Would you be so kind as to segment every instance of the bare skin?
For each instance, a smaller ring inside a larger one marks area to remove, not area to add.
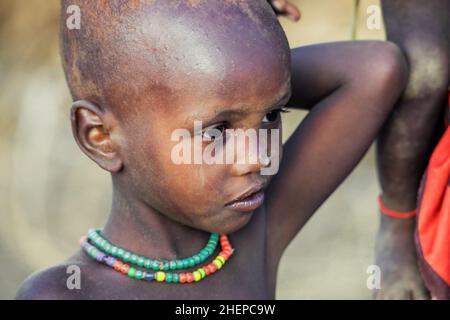
[[[277,268],[283,251],[312,215],[358,163],[373,141],[405,84],[406,65],[395,45],[381,42],[339,43],[299,48],[290,52],[285,36],[267,1],[253,2],[248,7],[220,0],[201,2],[192,8],[188,3],[174,7],[170,1],[156,1],[126,12],[129,19],[112,9],[109,18],[112,30],[106,30],[96,18],[92,24],[93,32],[102,26],[99,37],[103,42],[110,31],[113,37],[110,43],[102,42],[104,54],[92,76],[86,66],[92,59],[82,60],[83,47],[65,54],[65,68],[75,102],[72,108],[72,125],[75,139],[84,153],[112,175],[114,192],[110,217],[102,233],[113,243],[144,256],[175,259],[192,255],[206,243],[210,232],[228,233],[236,251],[226,266],[216,274],[195,284],[179,286],[133,281],[92,260],[80,251],[61,264],[37,273],[27,279],[17,294],[19,299],[275,299]],[[281,128],[280,109],[284,105],[294,107],[309,106],[313,110],[275,155],[279,157],[284,153],[278,174],[273,177],[260,175],[265,164],[175,165],[170,159],[171,149],[175,143],[170,140],[170,133],[177,128],[193,129],[193,119],[199,119],[213,127],[242,128]],[[251,212],[234,211],[226,205],[251,187],[264,187],[265,200],[262,206]],[[67,290],[66,267],[75,263],[82,269],[82,290]],[[114,61],[106,80],[100,85],[94,81],[107,75],[97,73],[108,69],[108,61]],[[179,26],[167,17],[182,17]],[[145,30],[131,35],[128,30]],[[368,82],[371,86],[361,86],[361,81]]]
[[[442,131],[443,115],[449,82],[450,41],[448,32],[450,25],[450,1],[446,0],[421,1],[417,0],[383,0],[383,7],[388,39],[398,44],[405,54],[409,64],[410,72],[409,79],[406,89],[389,120],[382,130],[378,143],[378,172],[382,190],[383,201],[388,208],[403,212],[415,209],[419,184],[430,154]],[[380,266],[383,274],[381,290],[374,296],[379,299],[425,299],[429,297],[422,280],[417,265],[417,259],[413,236],[415,224],[414,218],[401,220],[382,215],[376,246],[376,264]]]

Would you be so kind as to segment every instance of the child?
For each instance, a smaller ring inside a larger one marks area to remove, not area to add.
[[[416,204],[419,184],[432,150],[442,132],[442,116],[445,106],[449,77],[450,40],[449,36],[450,18],[450,0],[432,0],[428,1],[412,0],[386,0],[382,1],[388,40],[395,42],[405,52],[409,65],[410,73],[407,86],[392,115],[381,132],[378,145],[378,170],[382,191],[380,206],[382,212],[380,229],[377,241],[377,254],[376,263],[380,266],[383,273],[381,288],[375,297],[382,299],[423,299],[429,296],[423,284],[417,265],[417,256],[413,234],[416,223]]]
[[[291,53],[284,33],[267,1],[186,0],[104,1],[62,0],[61,42],[64,68],[74,101],[71,116],[74,137],[82,151],[112,176],[113,196],[109,219],[101,232],[93,231],[81,241],[83,249],[62,263],[33,275],[25,281],[17,295],[18,299],[273,299],[275,295],[277,267],[284,250],[310,217],[354,168],[371,144],[405,85],[406,66],[401,54],[394,45],[382,42],[346,42],[298,48]],[[314,108],[283,146],[270,138],[270,158],[258,157],[262,150],[245,150],[245,160],[224,164],[176,164],[171,156],[177,143],[170,138],[177,129],[193,134],[192,143],[200,133],[203,148],[208,148],[232,129],[275,130],[281,128],[280,113],[285,106]],[[67,5],[77,4],[82,12],[81,30],[65,29],[65,14]],[[66,267],[76,264],[81,270],[81,290],[68,290]],[[262,170],[280,159],[284,148],[284,153],[277,175],[261,175]],[[193,130],[196,121],[202,121],[202,132]],[[256,151],[258,162],[247,161]],[[220,241],[221,254],[213,253]]]

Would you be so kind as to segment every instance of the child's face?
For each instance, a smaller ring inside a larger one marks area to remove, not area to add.
[[[176,34],[177,28],[167,28],[156,47],[165,49],[164,61],[156,71],[151,55],[158,52],[141,52],[129,58],[140,62],[134,78],[145,79],[135,86],[135,91],[121,98],[127,103],[119,118],[121,135],[120,152],[125,169],[116,176],[124,187],[125,192],[176,221],[210,232],[232,232],[242,227],[249,221],[254,210],[232,208],[226,205],[249,192],[253,192],[266,185],[270,176],[260,175],[261,163],[231,164],[175,164],[172,155],[173,148],[181,142],[172,140],[172,133],[178,129],[186,129],[192,134],[191,143],[194,144],[194,121],[202,121],[203,132],[209,128],[224,129],[281,129],[279,109],[286,104],[290,93],[290,81],[289,48],[279,25],[271,21],[267,27],[244,21],[239,24],[224,27],[205,26],[205,32],[181,37]],[[281,157],[281,134],[278,146],[270,157]],[[202,149],[211,144],[215,141],[202,141]]]

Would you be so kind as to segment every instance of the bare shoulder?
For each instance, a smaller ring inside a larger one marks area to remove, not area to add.
[[[87,299],[86,290],[81,290],[81,274],[92,266],[77,255],[75,255],[66,261],[54,266],[35,272],[27,278],[25,280],[20,287],[16,295],[15,299],[22,300],[55,300],[78,299]],[[83,277],[83,282],[87,280]]]

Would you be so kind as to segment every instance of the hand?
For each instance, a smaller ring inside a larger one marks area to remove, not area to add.
[[[381,289],[377,290],[375,294],[375,299],[386,300],[420,300],[429,299],[429,295],[425,287],[418,268],[417,261],[417,255],[414,243],[414,227],[415,223],[414,218],[402,220],[382,215],[381,220],[381,225],[376,242],[376,264],[381,268]]]
[[[277,14],[282,15],[283,15],[294,21],[296,21],[300,20],[301,14],[299,10],[296,5],[292,4],[290,1],[286,0],[269,0],[269,2],[276,12]]]

